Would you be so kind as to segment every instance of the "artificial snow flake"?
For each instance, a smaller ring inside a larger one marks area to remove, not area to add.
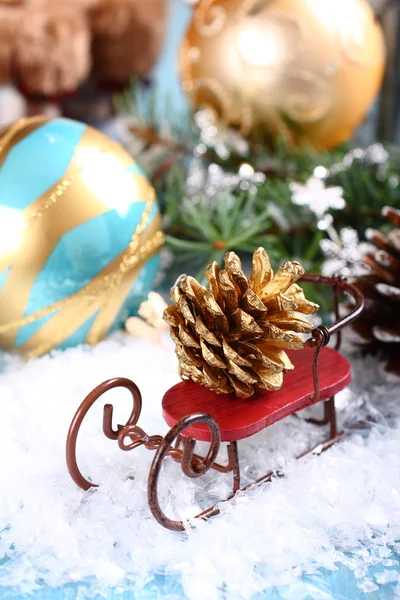
[[[316,215],[318,219],[322,219],[329,209],[343,209],[345,205],[343,197],[343,190],[340,186],[332,187],[326,187],[324,182],[319,177],[313,176],[304,184],[292,182],[289,186],[292,193],[292,203],[302,206],[306,206]]]
[[[327,177],[328,171],[324,166],[317,166],[314,170],[313,172],[314,176],[320,178],[318,179],[323,179]]]
[[[355,163],[359,163],[365,167],[377,166],[378,167],[383,168],[387,165],[389,158],[389,154],[382,144],[378,143],[375,143],[365,148],[356,148],[347,153],[343,158],[342,161],[334,164],[327,170],[325,177],[331,176],[347,170]]]
[[[198,111],[194,117],[195,123],[199,130],[200,138],[200,143],[195,149],[195,155],[199,156],[205,153],[209,148],[214,150],[220,158],[225,159],[229,157],[232,150],[242,156],[247,156],[249,149],[248,143],[233,129],[224,127],[217,121],[217,117],[214,111],[208,108]]]
[[[370,164],[381,165],[386,163],[389,158],[389,154],[382,144],[376,143],[371,145],[365,149],[365,160]]]
[[[354,229],[348,227],[341,230],[340,235],[340,244],[330,239],[323,239],[320,244],[323,253],[327,259],[322,266],[322,274],[329,276],[341,274],[345,277],[354,276],[361,276],[369,273],[368,268],[363,262],[363,258],[366,253],[371,250],[372,246],[364,242],[360,243],[357,233]]]
[[[219,166],[215,164],[210,164],[207,168],[203,163],[200,158],[192,160],[186,180],[185,191],[188,197],[195,202],[201,197],[210,207],[214,207],[216,202],[216,196],[219,192],[226,191],[240,190],[255,193],[257,189],[257,185],[262,184],[265,180],[265,176],[263,173],[255,172],[251,166],[245,163],[241,166],[237,174],[231,172],[227,172]]]

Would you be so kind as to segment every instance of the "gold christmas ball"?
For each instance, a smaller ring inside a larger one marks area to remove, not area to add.
[[[289,141],[299,144],[307,142],[317,149],[330,148],[350,138],[354,130],[363,120],[379,89],[383,73],[385,52],[382,31],[366,0],[199,0],[180,51],[180,69],[183,86],[196,109],[204,105],[212,106],[223,123],[240,127],[246,135],[263,130],[273,135],[282,134]]]

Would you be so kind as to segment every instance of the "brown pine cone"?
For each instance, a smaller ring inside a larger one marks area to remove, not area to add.
[[[386,361],[388,370],[400,373],[400,211],[386,206],[381,212],[395,227],[387,236],[376,230],[367,230],[366,237],[376,248],[364,256],[364,261],[370,271],[367,275],[357,278],[355,282],[364,295],[365,301],[365,308],[363,314],[354,324],[354,328],[365,341],[365,350],[374,353],[383,353]]]
[[[221,270],[216,262],[209,265],[206,275],[210,287],[204,287],[192,277],[184,275],[171,291],[171,298],[176,304],[165,309],[164,318],[170,326],[171,336],[175,343],[182,379],[190,379],[218,393],[234,393],[238,396],[245,397],[251,396],[257,388],[268,390],[277,390],[283,385],[283,373],[294,368],[284,349],[300,349],[304,347],[304,340],[294,332],[309,333],[314,327],[302,314],[313,314],[319,307],[305,299],[302,289],[295,283],[305,272],[298,262],[285,262],[274,276],[267,253],[260,247],[253,255],[253,270],[248,280],[244,274],[240,260],[233,251],[225,255],[225,269]]]

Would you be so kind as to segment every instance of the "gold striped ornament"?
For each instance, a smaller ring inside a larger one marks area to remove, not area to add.
[[[34,117],[20,120],[3,131],[0,140],[0,347],[9,350],[15,349],[27,356],[37,356],[57,347],[63,348],[81,343],[95,344],[111,330],[122,325],[151,289],[157,269],[158,254],[164,240],[154,189],[132,157],[119,145],[95,129],[74,121]]]

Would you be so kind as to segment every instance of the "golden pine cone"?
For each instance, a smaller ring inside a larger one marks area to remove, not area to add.
[[[191,380],[219,393],[233,393],[241,397],[250,397],[257,388],[268,390],[278,390],[283,384],[283,373],[294,368],[284,349],[302,349],[305,342],[296,333],[310,333],[314,326],[302,315],[314,313],[320,307],[306,300],[302,289],[295,282],[305,273],[299,262],[285,262],[274,276],[267,253],[260,247],[253,255],[253,268],[249,279],[244,275],[240,259],[233,251],[225,255],[225,269],[221,270],[216,262],[209,265],[206,272],[209,288],[204,287],[191,276],[183,276],[171,290],[171,298],[176,304],[165,309],[164,318],[170,327],[171,336],[175,343],[182,378]]]
[[[363,313],[354,325],[354,329],[360,334],[364,341],[366,351],[381,353],[386,360],[388,370],[400,372],[400,215],[400,211],[386,206],[381,213],[395,226],[386,236],[381,232],[371,229],[366,231],[366,237],[376,247],[364,256],[364,262],[369,269],[369,273],[356,279],[355,283],[363,294],[365,301],[365,307]]]

